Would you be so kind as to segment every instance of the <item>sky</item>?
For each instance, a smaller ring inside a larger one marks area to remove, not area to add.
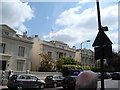
[[[39,36],[40,40],[47,40],[45,41],[56,40],[61,41],[67,43],[70,47],[74,46],[78,49],[79,49],[82,42],[84,42],[82,45],[83,48],[94,49],[92,45],[98,32],[97,15],[96,5],[95,0],[75,0],[74,2],[70,0],[21,0],[1,0],[0,3],[0,13],[1,11],[0,18],[0,24],[6,24],[13,28],[13,29],[17,31],[18,34],[22,34],[23,32],[27,31],[28,36],[32,36],[37,35]],[[105,32],[112,42],[112,46],[114,51],[118,51],[118,47],[120,44],[118,41],[118,0],[100,0],[101,21],[102,26],[107,26],[109,30]],[[85,42],[86,40],[90,40],[90,42]]]

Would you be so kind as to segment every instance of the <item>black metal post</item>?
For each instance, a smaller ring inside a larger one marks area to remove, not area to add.
[[[104,87],[104,65],[103,54],[104,50],[103,49],[103,45],[101,43],[101,47],[100,45],[102,51],[101,64],[101,90],[105,90]],[[100,0],[96,0],[97,8],[98,20],[98,24],[99,30],[100,32],[104,32],[102,29],[101,21],[100,14],[99,1]],[[102,40],[103,42],[103,36],[101,36]]]
[[[99,31],[102,27],[101,22],[100,11],[99,4],[99,0],[96,0],[97,8],[98,21],[98,25]]]
[[[82,42],[81,44],[81,63],[82,61]],[[84,67],[84,62],[82,63],[83,65]]]

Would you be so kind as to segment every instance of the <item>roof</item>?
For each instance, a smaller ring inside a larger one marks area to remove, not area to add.
[[[1,26],[3,30],[5,26],[7,28],[9,29],[7,30],[10,30],[15,33],[16,33],[16,31],[6,24],[0,24],[0,28]]]

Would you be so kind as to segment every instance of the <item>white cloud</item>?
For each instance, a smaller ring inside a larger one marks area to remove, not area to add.
[[[69,44],[70,45],[75,45],[83,41],[88,39],[92,39],[95,38],[96,35],[98,31],[97,30],[97,13],[96,8],[89,8],[82,11],[84,12],[78,13],[81,11],[82,7],[78,6],[79,7],[71,8],[68,10],[66,10],[60,14],[60,15],[56,20],[56,24],[60,26],[64,26],[65,28],[61,30],[61,28],[58,32],[52,33],[49,34],[44,36],[45,39],[50,40],[54,39],[57,40],[63,41]],[[111,6],[104,8],[101,9],[102,23],[103,26],[108,26],[110,31],[111,32],[118,28],[118,6],[116,5],[112,5],[114,6]],[[113,32],[115,33],[111,33],[110,36],[111,37],[113,42],[119,37],[115,34],[118,34],[118,32]]]
[[[101,14],[102,12],[102,21],[103,25],[105,25],[109,26],[110,29],[112,29],[116,28],[114,29],[118,28],[118,5],[112,5],[114,6],[110,6],[107,8],[102,9]]]
[[[73,8],[70,8],[70,9],[63,12],[61,14],[57,20],[56,19],[56,24],[63,25],[68,25],[66,26],[71,25],[75,25],[73,24],[78,23],[79,19],[78,21],[79,16],[80,15],[76,14],[81,8],[82,7],[77,7]],[[70,20],[75,20],[73,21]]]
[[[19,31],[26,31],[27,29],[27,28],[24,24],[24,22],[33,18],[34,17],[33,10],[30,6],[30,5],[27,4],[29,3],[23,3],[19,0],[3,0],[5,1],[0,3],[2,3],[2,11],[0,11],[1,12],[0,17],[2,17],[2,20],[0,20],[0,23],[4,23],[10,25],[12,27],[18,28]]]
[[[110,33],[108,34],[107,32],[107,34],[113,43],[116,43],[114,44],[118,43],[118,32],[112,32],[114,33]]]
[[[120,51],[120,45],[116,44],[114,44],[113,46],[112,44],[113,51],[116,52]]]
[[[90,2],[95,2],[95,0],[80,0],[79,3],[80,4],[82,4]]]
[[[79,3],[79,4],[83,4],[91,2],[96,2],[98,0],[80,0]],[[99,2],[119,2],[119,0],[99,0]]]

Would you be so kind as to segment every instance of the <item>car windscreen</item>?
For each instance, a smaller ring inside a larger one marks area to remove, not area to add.
[[[54,77],[52,76],[47,76],[46,79],[52,79]]]
[[[19,75],[12,75],[10,78],[11,80],[15,80],[18,76]]]
[[[68,81],[74,80],[77,78],[75,77],[67,77],[63,79],[66,80],[70,80]]]

